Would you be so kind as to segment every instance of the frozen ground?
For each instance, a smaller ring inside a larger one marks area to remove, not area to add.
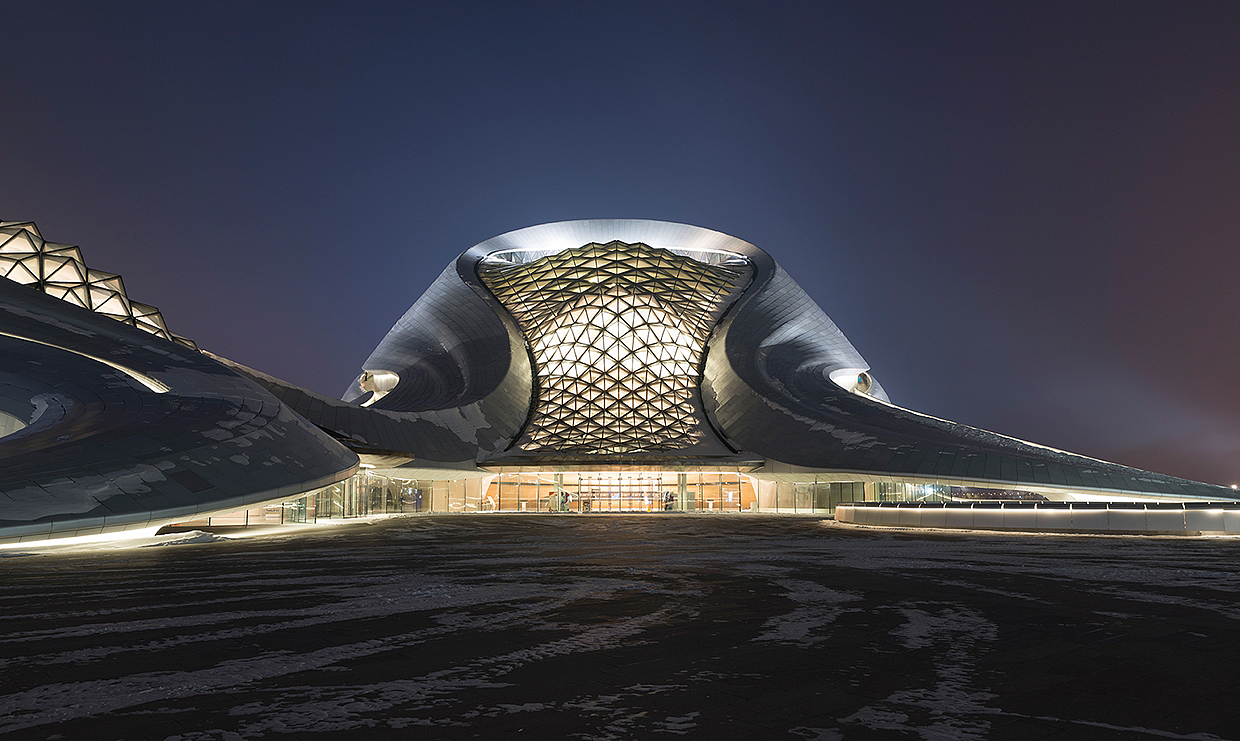
[[[0,551],[0,731],[15,739],[509,739],[992,739],[1240,739],[1240,539],[1036,536],[868,530],[806,518],[746,516],[495,516],[412,517],[233,540],[195,533],[145,539],[140,547]]]

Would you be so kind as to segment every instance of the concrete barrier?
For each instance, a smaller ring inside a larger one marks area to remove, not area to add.
[[[945,521],[946,527],[953,528],[972,528],[974,524],[972,504],[960,505],[948,505],[945,509]]]
[[[1231,533],[1240,533],[1240,509],[1224,509],[1223,513],[1224,527],[1224,532]]]
[[[1052,506],[1038,506],[1034,508],[1035,529],[1039,530],[1054,531],[1069,531],[1073,530],[1072,511],[1069,505],[1065,503],[1046,503]]]
[[[1114,531],[1126,531],[1139,532],[1148,530],[1145,506],[1140,503],[1123,503],[1110,503],[1107,508],[1108,518],[1108,529]]]
[[[917,527],[922,525],[922,507],[919,506],[915,507],[901,507],[893,508],[895,511],[897,524],[904,526],[910,526]]]
[[[836,509],[836,521],[848,523],[905,527],[924,527],[954,529],[975,529],[1038,532],[1199,534],[1204,533],[1240,533],[1240,501],[1232,502],[954,502],[939,503],[903,502],[859,502],[840,504]]]
[[[1146,506],[1146,512],[1147,528],[1152,532],[1173,532],[1178,533],[1187,532],[1185,511],[1181,503],[1155,503]]]
[[[1004,513],[1000,502],[979,502],[973,504],[973,527],[987,529],[1005,529],[1004,520]]]
[[[925,507],[921,508],[921,523],[922,527],[944,527],[946,523],[946,514],[947,510],[940,505],[935,507]]]
[[[1105,502],[1086,502],[1084,503],[1072,503],[1072,531],[1107,531],[1110,527],[1110,523]]]

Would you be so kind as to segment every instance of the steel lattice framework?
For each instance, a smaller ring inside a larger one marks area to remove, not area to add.
[[[537,381],[537,398],[533,416],[517,447],[524,451],[578,454],[618,454],[674,451],[699,442],[703,434],[697,399],[701,363],[706,342],[718,318],[746,282],[751,270],[745,257],[712,253],[710,263],[643,244],[616,241],[605,244],[592,243],[520,264],[493,254],[481,261],[479,277],[518,322],[530,349]]]
[[[0,222],[0,276],[38,289],[51,296],[110,317],[160,337],[194,348],[193,342],[169,332],[159,310],[155,307],[128,298],[121,276],[90,268],[85,264],[78,246],[45,241],[33,222]]]

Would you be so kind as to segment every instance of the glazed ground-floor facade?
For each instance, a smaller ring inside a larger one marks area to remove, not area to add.
[[[401,469],[364,469],[352,477],[294,499],[225,512],[176,524],[180,526],[253,526],[304,523],[391,514],[432,513],[636,513],[640,512],[835,514],[837,506],[854,502],[897,502],[1046,501],[1057,496],[1022,490],[964,486],[966,482],[840,481],[840,474],[797,474],[794,481],[765,479],[762,475],[730,470],[700,471],[597,471],[492,473],[451,478],[407,478],[399,475]]]
[[[303,523],[387,514],[418,513],[484,513],[488,512],[561,513],[680,512],[717,513],[748,512],[830,514],[839,502],[866,501],[866,486],[860,482],[817,482],[795,483],[768,481],[735,471],[695,472],[620,472],[614,471],[505,473],[454,479],[417,479],[365,470],[348,479],[308,493],[299,498],[177,523],[181,526],[246,526]],[[887,488],[871,484],[872,496],[887,497]]]

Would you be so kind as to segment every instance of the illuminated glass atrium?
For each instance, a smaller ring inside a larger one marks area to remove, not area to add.
[[[711,254],[711,263],[642,244],[611,243],[591,244],[522,262],[530,253],[514,252],[491,254],[480,263],[479,276],[516,320],[528,344],[535,372],[537,395],[533,417],[517,446],[525,451],[571,454],[619,454],[675,451],[701,441],[704,435],[697,397],[705,344],[720,313],[730,304],[751,273],[743,256]]]

